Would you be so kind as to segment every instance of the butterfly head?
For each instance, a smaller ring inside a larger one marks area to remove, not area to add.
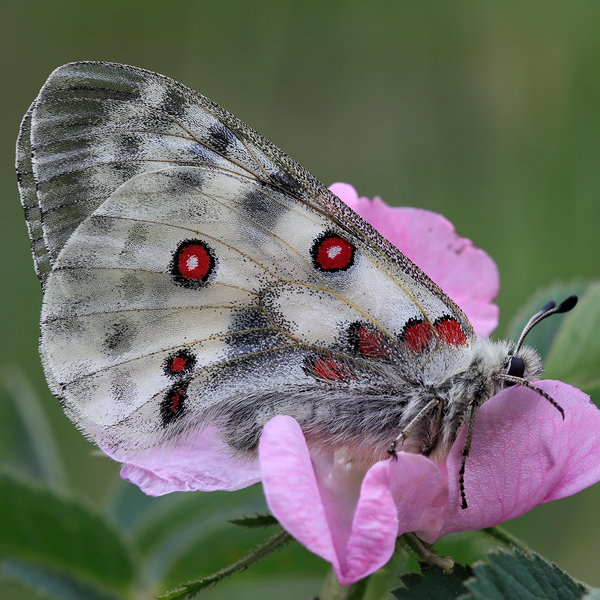
[[[552,315],[567,312],[574,308],[578,300],[577,296],[571,296],[557,306],[553,301],[548,303],[539,312],[532,316],[524,328],[518,340],[513,349],[509,350],[505,363],[503,372],[498,374],[496,378],[504,380],[505,386],[509,386],[527,381],[531,381],[537,379],[542,371],[541,361],[537,352],[532,348],[528,346],[523,346],[523,342],[527,334],[538,324],[543,320]]]

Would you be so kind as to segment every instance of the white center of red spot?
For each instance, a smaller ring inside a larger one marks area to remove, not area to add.
[[[186,262],[186,264],[187,268],[191,271],[197,268],[198,266],[198,257],[194,255],[190,256],[189,256]]]
[[[327,254],[330,259],[334,259],[337,256],[342,252],[342,248],[339,246],[335,246],[330,248],[327,252]]]

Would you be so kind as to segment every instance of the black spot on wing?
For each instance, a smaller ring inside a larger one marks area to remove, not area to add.
[[[260,190],[256,189],[251,189],[242,197],[241,208],[244,214],[250,219],[268,230],[272,230],[285,209],[279,204],[275,202]]]
[[[232,311],[230,324],[228,330],[231,333],[235,333],[249,330],[260,329],[271,329],[273,328],[272,324],[266,316],[264,312],[259,309],[249,308],[247,309],[240,309]]]
[[[122,319],[113,323],[109,328],[104,338],[103,345],[106,351],[113,355],[121,355],[132,350],[137,333],[137,329],[132,323]]]
[[[141,163],[127,160],[121,160],[111,165],[114,181],[121,181],[125,182],[139,174],[145,169]]]
[[[229,153],[231,146],[235,144],[236,139],[232,132],[223,125],[219,123],[217,123],[210,126],[207,131],[208,137],[207,144],[221,154],[227,156]]]
[[[176,91],[169,88],[164,90],[163,95],[163,100],[159,108],[161,110],[165,113],[173,117],[182,119],[189,110],[190,105],[186,98]]]
[[[63,87],[51,90],[45,92],[46,96],[54,100],[91,99],[110,100],[129,101],[129,102],[141,100],[140,90],[133,88],[121,89],[98,86],[72,85],[74,86]]]
[[[135,383],[127,378],[121,375],[112,382],[110,391],[113,401],[117,404],[126,406],[131,404],[137,395],[137,389]]]
[[[187,389],[190,381],[180,383],[175,383],[172,387],[168,389],[164,397],[159,406],[161,420],[163,427],[167,427],[169,424],[178,419],[185,413],[187,401]]]
[[[251,330],[234,333],[228,335],[223,338],[224,342],[228,345],[228,358],[233,359],[266,352],[290,345],[289,339],[272,328],[267,330]]]
[[[201,191],[202,188],[205,181],[205,174],[199,169],[191,169],[185,169],[174,171],[170,176],[175,191],[179,187],[192,188]]]
[[[138,135],[131,133],[120,135],[118,141],[117,160],[123,160],[132,159],[138,156],[142,146],[142,142]]]

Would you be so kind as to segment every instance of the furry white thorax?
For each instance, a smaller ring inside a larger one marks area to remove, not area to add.
[[[514,344],[509,341],[493,341],[488,338],[478,337],[472,355],[470,363],[467,368],[449,377],[440,387],[440,396],[444,402],[443,414],[437,441],[431,453],[433,458],[445,458],[458,433],[466,421],[469,408],[474,402],[478,407],[505,388],[508,384],[499,376],[507,374]],[[524,345],[519,351],[518,356],[524,361],[525,369],[522,379],[528,382],[537,381],[543,371],[541,358],[534,348]]]

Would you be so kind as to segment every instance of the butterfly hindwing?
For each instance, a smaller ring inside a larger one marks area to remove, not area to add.
[[[436,379],[430,356],[436,352],[437,366],[465,364],[475,334],[461,311],[422,272],[303,169],[265,139],[206,98],[165,77],[139,69],[106,63],[75,63],[55,70],[22,123],[18,159],[21,189],[39,276],[45,288],[41,349],[47,377],[71,417],[99,443],[127,448],[150,447],[216,422],[232,449],[252,449],[265,422],[276,414],[292,414],[314,440],[376,437],[383,445],[392,435],[380,423],[396,427],[411,396],[411,381]]]

